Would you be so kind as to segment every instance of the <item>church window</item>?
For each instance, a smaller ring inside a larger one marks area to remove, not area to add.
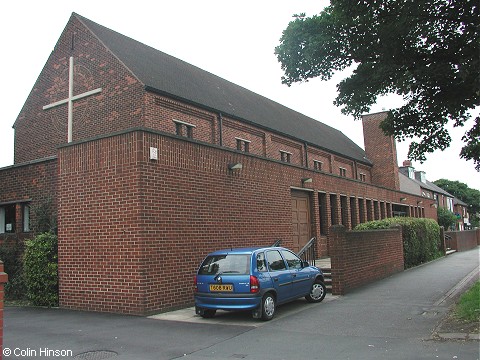
[[[314,170],[321,171],[322,169],[322,164],[323,164],[322,162],[317,160],[313,160],[314,168]]]
[[[0,233],[14,233],[15,231],[15,215],[16,213],[15,208],[15,204],[11,204],[0,207]]]
[[[239,138],[234,138],[236,139],[236,143],[237,149],[238,151],[242,151],[248,153],[249,151],[249,147],[250,141],[248,140],[243,139]]]
[[[280,150],[280,158],[282,162],[290,163],[291,161],[291,153],[286,151]]]
[[[182,121],[177,120],[173,120],[175,127],[176,135],[193,139],[193,131],[196,126]]]
[[[23,207],[23,232],[30,232],[30,206],[27,204],[26,203]]]

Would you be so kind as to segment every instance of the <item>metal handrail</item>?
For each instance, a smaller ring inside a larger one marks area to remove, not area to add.
[[[281,239],[276,240],[273,244],[272,247],[277,247],[281,245]]]
[[[312,237],[307,243],[297,254],[302,260],[306,261],[311,264],[315,265],[316,255],[316,237]]]

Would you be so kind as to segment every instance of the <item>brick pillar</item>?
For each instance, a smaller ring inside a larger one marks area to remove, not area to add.
[[[447,248],[446,244],[445,235],[445,231],[443,226],[441,226],[440,229],[440,250],[446,255]]]
[[[4,299],[4,284],[7,283],[8,279],[8,275],[4,272],[4,266],[3,262],[0,261],[0,346],[1,350],[0,355],[0,360],[2,359],[3,351],[3,319]]]
[[[345,291],[345,266],[344,251],[346,244],[346,228],[342,225],[335,225],[330,228],[329,234],[330,250],[331,264],[332,286],[332,295],[344,295]]]

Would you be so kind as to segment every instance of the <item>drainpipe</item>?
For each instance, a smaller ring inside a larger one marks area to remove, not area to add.
[[[219,113],[219,119],[218,117],[219,123],[219,145],[222,146],[223,146],[223,120],[222,113]]]
[[[304,142],[305,159],[305,167],[308,169],[309,168],[308,157],[307,144],[308,143]]]

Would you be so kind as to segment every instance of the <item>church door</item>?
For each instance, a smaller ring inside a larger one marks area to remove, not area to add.
[[[292,191],[292,197],[291,201],[292,205],[292,220],[293,242],[293,250],[297,252],[310,240],[311,236],[311,226],[310,203],[310,196],[308,192],[296,191]]]

